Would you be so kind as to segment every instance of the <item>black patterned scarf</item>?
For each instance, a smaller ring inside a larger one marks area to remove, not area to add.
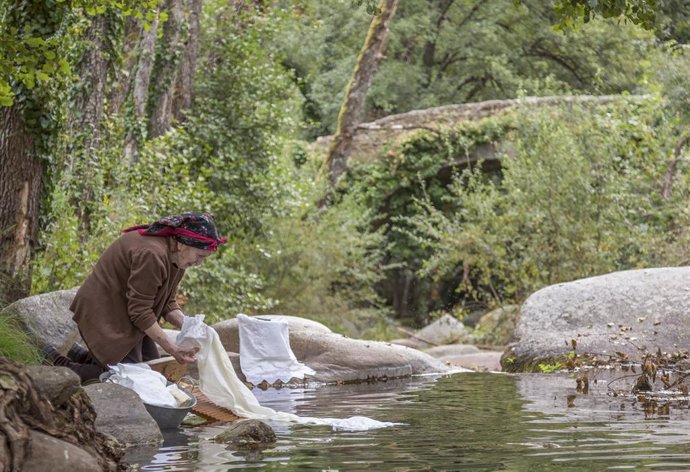
[[[220,238],[212,216],[208,213],[192,212],[187,212],[179,215],[168,216],[160,219],[151,224],[134,226],[123,230],[123,232],[137,231],[140,234],[146,236],[156,236],[160,237],[171,236],[181,243],[190,246],[197,248],[211,251],[215,251],[218,245],[226,242],[226,238]]]

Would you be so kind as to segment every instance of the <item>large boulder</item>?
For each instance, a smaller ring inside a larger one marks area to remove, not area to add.
[[[91,400],[97,415],[97,419],[95,425],[98,431],[112,436],[125,446],[152,444],[159,444],[163,438],[162,434],[156,422],[146,410],[139,396],[132,390],[117,384],[108,382],[88,385],[83,387]]]
[[[102,470],[97,458],[75,445],[41,432],[35,430],[31,430],[31,445],[28,453],[25,458],[22,470],[26,472],[90,472]]]
[[[463,323],[459,321],[454,317],[448,314],[444,315],[415,333],[414,338],[431,345],[439,345],[455,343],[462,341],[468,338],[469,334]]]
[[[53,406],[57,408],[66,403],[72,395],[81,389],[81,382],[79,376],[71,370],[65,367],[35,366],[26,366],[27,373],[32,380],[35,388],[52,403]]]
[[[572,351],[572,340],[576,340],[576,353],[599,357],[626,356],[631,360],[640,360],[646,352],[662,351],[671,354],[687,349],[690,344],[690,267],[623,271],[550,286],[536,292],[527,299],[522,306],[513,341],[505,351],[501,360],[504,370],[512,371],[531,370],[540,363],[557,360]]]
[[[448,371],[447,366],[425,353],[409,348],[388,343],[350,339],[334,333],[320,323],[296,317],[276,315],[262,315],[261,318],[273,319],[278,318],[287,321],[289,326],[290,345],[297,359],[316,371],[316,375],[310,378],[316,381],[325,382],[345,382],[384,378],[402,377],[422,373]],[[231,319],[213,325],[227,351],[239,352],[239,333],[237,319]]]
[[[33,296],[19,300],[7,306],[0,312],[0,316],[8,316],[16,318],[24,329],[40,344],[52,344],[63,354],[67,352],[74,343],[81,339],[76,323],[72,320],[73,313],[68,309],[76,293],[77,287],[69,290],[57,291]]]

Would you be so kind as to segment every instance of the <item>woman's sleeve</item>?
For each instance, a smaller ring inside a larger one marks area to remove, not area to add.
[[[132,323],[143,332],[157,322],[156,316],[153,310],[156,297],[162,287],[167,274],[166,267],[161,257],[149,251],[141,250],[133,253],[130,273],[127,283],[127,293],[128,315]]]
[[[171,295],[166,306],[166,310],[164,314],[164,315],[170,312],[176,310],[180,310],[181,312],[181,309],[177,303],[176,300],[177,290],[177,286]]]

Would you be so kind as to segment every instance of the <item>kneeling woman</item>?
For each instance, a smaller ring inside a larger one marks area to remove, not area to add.
[[[178,286],[187,268],[201,264],[225,239],[220,237],[210,214],[191,212],[161,219],[149,225],[142,225],[129,228],[105,251],[84,283],[78,291],[70,307],[88,350],[76,345],[63,357],[53,346],[44,350],[44,356],[54,365],[69,367],[78,374],[83,382],[98,378],[106,370],[108,364],[145,362],[159,357],[156,342],[179,363],[195,362],[195,352],[183,349],[171,342],[159,324],[162,318],[180,329],[184,316],[175,300]]]

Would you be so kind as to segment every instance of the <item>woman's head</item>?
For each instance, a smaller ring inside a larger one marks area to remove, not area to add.
[[[145,236],[172,236],[183,251],[185,247],[199,250],[198,255],[215,251],[218,245],[226,242],[225,238],[220,237],[212,216],[208,213],[194,212],[186,212],[181,214],[164,217],[148,225],[140,225],[125,229],[124,233],[135,230]],[[198,252],[184,250],[191,255]]]

